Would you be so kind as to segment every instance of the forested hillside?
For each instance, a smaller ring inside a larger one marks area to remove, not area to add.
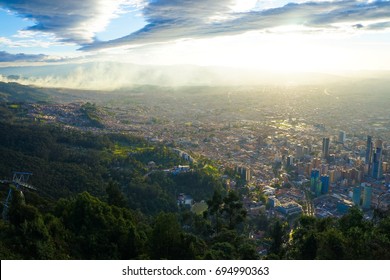
[[[388,213],[376,213],[374,220],[365,220],[359,209],[354,209],[341,219],[332,218],[320,219],[304,216],[291,223],[267,217],[264,213],[249,217],[241,200],[246,190],[227,191],[221,178],[222,172],[207,158],[191,164],[191,171],[177,174],[169,171],[175,166],[189,163],[180,158],[171,148],[160,144],[152,144],[143,139],[127,135],[99,132],[90,132],[29,121],[18,116],[23,108],[2,104],[0,108],[0,181],[0,200],[4,202],[11,188],[13,194],[6,217],[0,220],[0,259],[257,259],[261,258],[276,259],[390,259],[390,219]],[[17,190],[15,184],[9,182],[14,171],[27,171],[33,173],[28,183],[36,187],[36,191],[23,189],[23,195]],[[207,201],[207,206],[201,211],[191,211],[191,207],[177,205],[177,198],[180,193],[191,195],[196,202]],[[234,177],[234,172],[230,170],[229,175]]]
[[[0,179],[11,179],[13,171],[26,171],[34,173],[29,182],[37,191],[23,189],[23,196],[16,190],[14,184],[1,183],[1,198],[4,202],[10,188],[14,190],[6,220],[1,220],[1,258],[34,259],[95,259],[162,258],[174,259],[213,258],[256,258],[255,246],[247,247],[250,243],[239,241],[246,238],[241,235],[245,216],[239,197],[233,193],[226,194],[219,177],[214,174],[209,174],[195,164],[192,171],[174,175],[167,170],[185,162],[171,149],[162,145],[152,145],[140,138],[119,134],[92,133],[66,129],[60,126],[14,121],[17,110],[3,106],[4,117],[0,123]],[[185,207],[179,208],[177,204],[177,196],[181,193],[191,194],[197,201],[211,199],[215,191],[220,194],[212,207],[202,215],[195,214]]]

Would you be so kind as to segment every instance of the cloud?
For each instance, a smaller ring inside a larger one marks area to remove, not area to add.
[[[355,32],[385,30],[390,28],[390,1],[368,1],[358,0],[334,1],[314,0],[310,1],[296,0],[289,3],[283,0],[273,1],[247,1],[245,5],[242,0],[98,0],[68,0],[64,1],[52,0],[0,0],[0,6],[36,23],[26,29],[27,31],[53,33],[60,41],[78,44],[82,50],[90,50],[126,46],[131,46],[174,41],[180,39],[188,39],[209,38],[241,34],[250,31],[274,32],[272,30],[289,26],[297,26],[297,30],[336,31],[346,31]],[[103,31],[112,19],[130,9],[139,9],[148,24],[140,30],[123,37],[108,41],[98,41],[95,36],[97,32]]]
[[[34,21],[35,25],[28,27],[26,30],[46,32],[55,34],[57,38],[59,38],[67,42],[72,42],[81,45],[94,42],[95,33],[104,30],[107,24],[121,12],[121,8],[132,3],[140,5],[143,1],[115,0],[67,0],[63,1],[51,0],[0,0],[0,7],[8,9],[19,16]]]
[[[70,43],[59,42],[54,35],[41,32],[36,32],[24,30],[19,30],[16,34],[11,37],[5,38],[7,37],[0,37],[0,44],[10,48],[35,48],[33,47],[47,48],[55,46],[73,45]]]
[[[40,62],[51,59],[49,57],[49,56],[42,54],[23,54],[25,53],[12,54],[4,51],[0,51],[0,63],[3,62]]]
[[[179,39],[194,38],[207,38],[221,36],[241,34],[250,31],[263,31],[272,32],[272,29],[287,26],[299,26],[300,31],[303,27],[308,29],[340,31],[345,30],[345,25],[349,26],[351,30],[376,30],[389,28],[390,16],[390,1],[360,1],[356,0],[338,1],[316,1],[293,3],[288,4],[282,7],[243,12],[234,12],[231,8],[236,1],[210,0],[200,0],[196,1],[186,0],[150,0],[143,10],[143,14],[148,24],[143,28],[127,36],[106,42],[94,42],[81,48],[87,50],[132,45],[167,42]],[[376,21],[381,23],[371,24]]]
[[[369,24],[367,27],[367,29],[372,30],[381,30],[390,28],[390,19],[389,21],[373,23],[374,24]]]
[[[83,62],[86,58],[90,58],[95,57],[91,55],[70,57],[64,56],[60,56],[40,54],[34,54],[18,53],[14,54],[4,51],[0,51],[0,67],[3,67],[5,65],[23,65],[24,62],[33,63],[37,63],[37,65],[44,63],[52,63],[56,64],[61,63],[78,63]]]

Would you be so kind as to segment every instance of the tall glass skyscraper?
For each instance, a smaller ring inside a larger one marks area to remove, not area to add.
[[[372,167],[372,177],[378,179],[380,179],[382,175],[382,147],[376,147],[375,153],[373,154]]]
[[[358,206],[360,206],[361,194],[361,187],[359,186],[357,186],[353,188],[353,203]]]
[[[363,209],[369,209],[371,206],[372,188],[371,186],[364,186],[363,197],[363,203],[362,205]]]
[[[328,159],[329,157],[329,153],[330,139],[326,137],[327,138],[323,138],[322,145],[322,154],[323,158]]]
[[[321,181],[321,193],[324,194],[328,193],[329,191],[329,176],[327,175],[322,175],[320,179]]]
[[[346,139],[346,135],[345,131],[340,131],[339,134],[339,143],[343,143],[342,144],[344,143]]]
[[[315,193],[316,195],[317,196],[321,194],[321,185],[320,174],[320,170],[318,169],[312,169],[311,174],[310,188],[311,192]]]
[[[365,163],[368,164],[368,172],[370,175],[371,166],[372,156],[373,144],[372,140],[372,136],[367,136],[366,154],[365,159]]]

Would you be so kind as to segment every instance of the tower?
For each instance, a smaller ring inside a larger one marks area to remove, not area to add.
[[[372,190],[371,186],[367,185],[366,184],[363,188],[363,201],[362,205],[363,209],[368,209],[372,206],[371,205]]]
[[[295,155],[298,160],[302,158],[303,158],[304,154],[303,147],[301,144],[298,144],[296,147],[296,153]]]
[[[15,187],[15,191],[19,191],[23,197],[23,195],[22,188],[26,188],[28,189],[35,190],[37,189],[31,186],[32,185],[27,184],[27,182],[29,178],[32,174],[31,172],[14,172],[12,181],[6,181],[11,185],[9,186],[14,185]],[[13,194],[14,188],[10,187],[5,201],[2,216],[3,216],[3,220],[7,220],[8,219],[8,215],[9,205],[12,200],[12,196]]]
[[[329,157],[329,153],[330,139],[326,137],[322,139],[322,154],[323,158],[328,159]]]
[[[319,186],[321,182],[320,181],[320,171],[317,169],[312,169],[311,174],[310,188],[311,192],[313,192],[317,194]],[[321,189],[320,190],[321,192]]]
[[[251,180],[251,172],[250,168],[242,166],[238,166],[240,167],[236,167],[236,173],[237,171],[240,175],[241,179],[245,180],[247,182]]]
[[[372,177],[377,179],[381,178],[382,174],[382,149],[381,147],[377,147],[375,153],[373,154],[372,173]]]
[[[340,131],[339,134],[339,140],[338,138],[340,144],[341,142],[343,145],[346,139],[346,135],[345,131]]]
[[[365,162],[367,166],[367,170],[368,174],[371,174],[371,170],[372,156],[373,145],[372,140],[372,136],[367,136],[366,153],[365,158]]]
[[[357,186],[353,188],[353,196],[352,198],[354,205],[358,206],[360,205],[361,193],[361,187],[359,186]]]
[[[321,194],[325,194],[329,192],[329,176],[327,175],[322,175],[320,179],[321,181]]]
[[[294,157],[291,155],[290,154],[287,158],[287,166],[290,167],[294,165]]]

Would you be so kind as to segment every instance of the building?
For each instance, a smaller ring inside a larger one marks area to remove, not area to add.
[[[344,200],[340,200],[342,201],[338,201],[337,206],[337,211],[342,214],[346,214],[353,205],[350,201]]]
[[[362,205],[363,209],[370,209],[371,205],[372,193],[372,187],[370,185],[366,184],[364,184],[363,187],[363,201]]]
[[[329,185],[330,179],[328,175],[322,175],[320,179],[321,181],[321,194],[327,194],[329,191]]]
[[[190,166],[186,165],[180,165],[178,166],[173,168],[171,172],[172,174],[176,175],[181,173],[185,173],[190,171]]]
[[[355,183],[359,183],[361,181],[362,177],[362,172],[360,171],[356,168],[352,168],[350,171],[350,179],[355,181]]]
[[[321,174],[327,174],[328,172],[328,166],[329,168],[328,164],[322,164],[321,167]]]
[[[360,206],[361,200],[361,187],[359,186],[357,186],[353,188],[353,191],[352,200],[354,204],[354,205],[359,206]]]
[[[311,173],[310,188],[311,192],[316,193],[314,194],[319,195],[321,192],[321,188],[320,171],[317,169],[312,169]]]
[[[250,168],[241,166],[237,167],[236,168],[236,172],[240,174],[241,179],[246,180],[244,181],[249,182],[251,179],[251,172]]]
[[[376,147],[375,152],[372,157],[372,177],[376,179],[380,179],[382,176],[382,141],[378,140],[376,144],[377,144]]]
[[[287,161],[286,165],[289,167],[292,167],[294,164],[294,157],[291,155],[287,157]]]
[[[276,211],[277,210],[282,213],[286,215],[288,215],[299,214],[303,212],[302,210],[302,206],[299,204],[295,202],[288,202],[276,207]]]
[[[184,194],[185,193],[181,193],[178,197],[177,200],[177,204],[178,206],[182,206],[191,207],[193,203],[193,199],[192,196]]]
[[[270,196],[269,198],[268,196],[268,200],[267,202],[270,207],[273,208],[279,205],[280,205],[280,203],[276,197],[274,196]]]
[[[339,137],[338,139],[339,143],[344,144],[344,143],[346,139],[346,135],[345,131],[340,131],[339,133]]]
[[[296,147],[296,151],[295,155],[298,160],[302,158],[303,158],[304,154],[303,147],[301,144],[298,144]]]
[[[365,159],[365,163],[367,167],[367,174],[371,174],[371,170],[372,154],[373,147],[372,136],[367,136],[366,152]]]
[[[329,151],[330,143],[330,139],[326,137],[327,138],[323,138],[322,143],[322,157],[326,159],[330,158],[329,157]]]
[[[329,177],[329,179],[331,184],[335,183],[335,170],[330,170],[328,171]]]
[[[383,174],[388,173],[389,169],[389,163],[387,162],[382,162],[382,170]]]

